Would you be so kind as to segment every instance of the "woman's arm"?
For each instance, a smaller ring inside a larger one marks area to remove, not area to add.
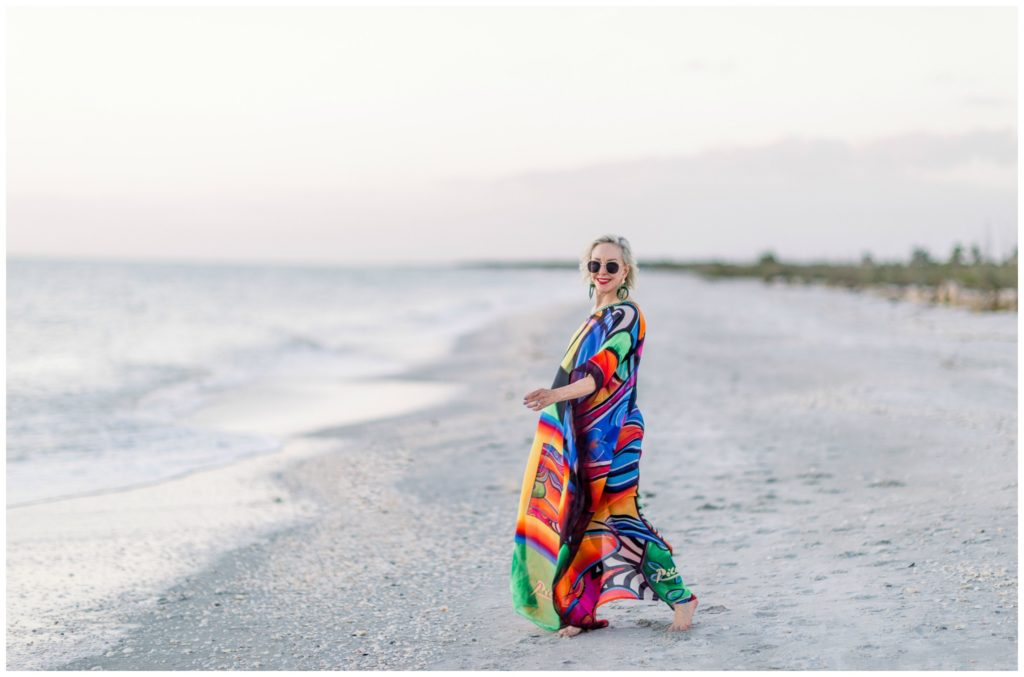
[[[573,399],[577,399],[593,393],[596,389],[596,380],[589,374],[583,378],[556,389],[537,389],[527,394],[524,398],[524,404],[535,411],[539,411],[553,403]]]

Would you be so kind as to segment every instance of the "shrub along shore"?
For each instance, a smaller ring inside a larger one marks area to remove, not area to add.
[[[731,263],[718,260],[697,261],[648,260],[641,262],[642,270],[692,271],[709,279],[753,277],[762,279],[766,283],[823,284],[876,294],[894,301],[901,300],[925,303],[961,306],[978,311],[1017,311],[1017,249],[1003,261],[995,261],[982,255],[976,246],[972,248],[970,261],[965,257],[961,247],[956,246],[946,262],[935,261],[924,249],[915,248],[907,262],[893,261],[877,262],[868,254],[864,254],[859,263],[826,262],[792,263],[781,261],[771,252],[763,253],[756,262],[748,263]],[[530,262],[481,262],[468,265],[501,268],[575,268],[577,263],[569,261],[534,261]]]

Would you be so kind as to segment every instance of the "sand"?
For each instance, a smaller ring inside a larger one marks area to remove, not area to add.
[[[291,462],[337,448],[335,441],[295,436],[276,453],[250,458],[142,487],[14,507],[7,510],[7,572],[8,666],[24,669],[43,669],[96,652],[105,652],[113,638],[125,636],[134,626],[129,616],[169,601],[162,589],[212,565],[223,551],[260,541],[269,534],[315,518],[318,506],[308,498],[289,495],[276,479]],[[461,388],[457,384],[410,382],[387,378],[372,383],[316,381],[298,383],[280,379],[251,385],[216,396],[190,418],[191,423],[257,434],[288,436],[335,422],[377,420],[451,399]]]
[[[521,404],[522,393],[550,383],[566,342],[587,312],[587,305],[546,307],[463,338],[451,357],[402,376],[406,381],[461,385],[453,401],[385,419],[330,427],[290,439],[294,455],[265,456],[261,477],[294,513],[226,552],[142,600],[77,610],[69,625],[55,611],[37,611],[37,646],[20,646],[9,594],[8,668],[102,669],[1016,669],[1017,663],[1016,317],[910,305],[817,286],[766,286],[750,280],[706,282],[684,274],[643,276],[637,296],[649,323],[638,388],[647,427],[640,478],[645,514],[674,547],[683,578],[702,600],[691,632],[666,633],[671,611],[661,602],[619,601],[600,607],[611,627],[562,640],[511,611],[508,570],[519,487],[537,416]],[[229,497],[249,490],[209,472],[211,490]],[[11,510],[8,511],[8,585],[28,577],[25,569],[11,571]],[[59,551],[56,540],[35,555],[40,565]],[[25,535],[18,548],[30,554],[37,547]],[[153,538],[140,516],[139,538]]]

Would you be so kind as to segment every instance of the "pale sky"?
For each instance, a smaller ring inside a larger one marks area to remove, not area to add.
[[[117,8],[7,8],[8,253],[58,256],[337,261],[574,257],[587,240],[607,230],[623,233],[643,256],[745,258],[771,247],[783,258],[858,258],[862,251],[904,258],[916,243],[945,256],[953,240],[981,240],[988,222],[994,248],[1009,249],[1016,240],[1017,176],[1017,8],[694,7],[594,8],[121,7]]]

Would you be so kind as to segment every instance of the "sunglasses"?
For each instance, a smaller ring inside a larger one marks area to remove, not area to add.
[[[601,261],[592,260],[587,263],[587,268],[590,273],[598,273],[601,268]],[[605,264],[606,271],[610,274],[614,274],[618,272],[620,267],[619,263],[615,261],[610,261]]]

